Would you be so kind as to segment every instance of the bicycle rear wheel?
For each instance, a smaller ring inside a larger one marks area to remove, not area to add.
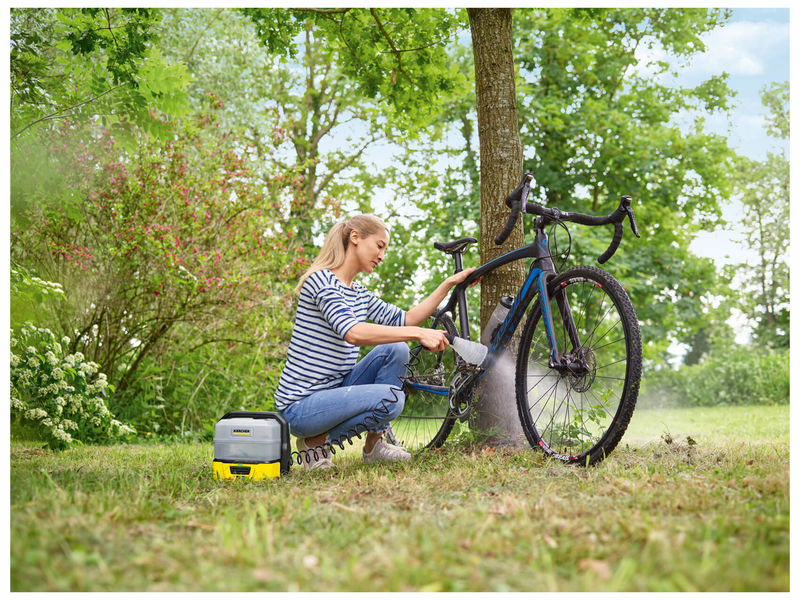
[[[570,269],[551,280],[548,285],[554,333],[560,352],[572,361],[572,368],[550,368],[550,351],[540,304],[536,302],[528,317],[521,339],[517,363],[516,384],[517,406],[523,429],[531,445],[564,462],[590,465],[602,460],[617,446],[629,423],[637,400],[641,373],[641,343],[638,323],[632,303],[623,288],[610,274],[596,267],[584,266]],[[566,311],[571,312],[580,344],[576,347],[569,334],[565,318]]]
[[[410,349],[409,371],[403,388],[406,398],[402,414],[392,422],[387,438],[392,443],[404,446],[410,453],[441,446],[447,438],[453,427],[456,418],[451,415],[449,399],[449,387],[462,361],[455,353],[451,346],[441,352],[429,352],[421,346],[416,346]],[[449,316],[441,315],[434,320],[431,328],[445,331],[453,335],[458,335],[456,327]]]

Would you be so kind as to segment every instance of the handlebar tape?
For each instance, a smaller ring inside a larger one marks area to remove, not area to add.
[[[623,237],[623,225],[619,222],[614,222],[614,233],[612,241],[607,250],[597,259],[600,264],[604,263],[612,257],[616,251]]]
[[[505,202],[506,206],[510,208],[512,207],[513,203],[517,203],[521,201],[527,178],[527,175],[522,177],[523,178],[519,185],[506,197]]]
[[[504,229],[494,239],[496,245],[501,245],[510,235],[516,223],[521,210],[521,201],[517,201],[511,203],[511,213]]]
[[[518,219],[521,209],[523,194],[527,182],[529,178],[525,173],[520,183],[505,199],[505,203],[511,210],[507,223],[503,230],[495,238],[495,244],[500,245],[509,237]]]

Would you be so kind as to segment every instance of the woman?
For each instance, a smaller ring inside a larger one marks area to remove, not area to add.
[[[417,327],[431,315],[453,287],[464,280],[475,269],[467,269],[446,279],[434,292],[418,305],[406,312],[379,299],[353,279],[360,273],[370,273],[383,261],[389,241],[388,227],[373,215],[359,215],[334,226],[328,234],[317,258],[302,276],[296,290],[300,292],[296,318],[286,361],[275,396],[276,406],[288,421],[292,434],[298,437],[298,451],[344,440],[346,432],[363,431],[365,422],[368,430],[363,451],[364,462],[409,460],[410,456],[405,450],[386,441],[383,436],[388,424],[403,412],[404,398],[399,378],[404,375],[409,352],[405,342],[414,341],[433,351],[443,351],[449,344],[442,331]],[[312,451],[306,469],[321,469],[334,467],[330,459]],[[377,346],[357,363],[359,345]]]

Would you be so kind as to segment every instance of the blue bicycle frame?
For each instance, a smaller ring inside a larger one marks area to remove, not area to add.
[[[537,218],[534,225],[536,234],[533,244],[509,252],[479,267],[463,282],[456,286],[446,305],[434,315],[438,316],[444,313],[454,314],[454,309],[458,306],[460,336],[470,340],[470,332],[466,298],[466,289],[474,282],[488,273],[502,266],[517,260],[533,257],[534,261],[504,320],[500,325],[491,340],[488,355],[482,367],[481,377],[501,354],[516,330],[533,298],[537,295],[550,348],[550,362],[552,367],[560,364],[560,353],[554,331],[547,281],[557,272],[553,263],[546,234],[542,222]],[[556,300],[573,348],[579,347],[580,343],[566,296],[558,293]],[[450,391],[447,387],[426,385],[408,382],[414,388],[447,396]],[[454,254],[456,272],[463,270],[460,251]]]

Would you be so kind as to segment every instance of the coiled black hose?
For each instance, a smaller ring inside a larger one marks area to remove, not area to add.
[[[336,452],[335,444],[342,450],[345,448],[343,441],[347,441],[352,446],[354,437],[361,440],[361,434],[367,432],[369,428],[377,426],[381,421],[380,416],[387,416],[390,412],[390,406],[401,400],[397,393],[402,393],[402,385],[398,388],[390,386],[393,398],[382,398],[379,406],[374,409],[371,414],[365,417],[363,421],[344,433],[344,440],[341,438],[333,442],[329,441],[317,446],[303,450],[292,451],[290,464],[302,465],[304,460],[308,464],[313,456],[314,460],[319,460],[320,456],[324,457],[333,456]],[[405,383],[403,377],[398,377],[401,383]],[[410,363],[406,363],[407,370]]]

